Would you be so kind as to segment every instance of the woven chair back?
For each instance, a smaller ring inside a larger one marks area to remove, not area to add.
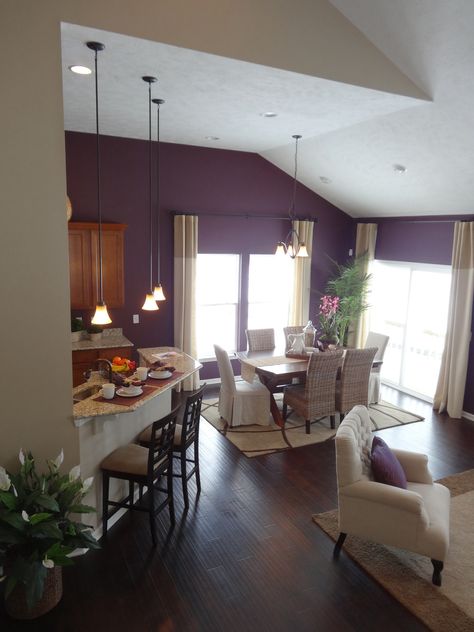
[[[377,352],[377,347],[363,349],[348,349],[345,354],[342,369],[338,402],[338,411],[343,413],[347,412],[357,405],[368,406],[368,390],[369,378],[374,358]]]
[[[273,350],[275,347],[275,336],[274,329],[256,329],[254,330],[246,330],[247,339],[248,343],[248,351],[258,351]]]

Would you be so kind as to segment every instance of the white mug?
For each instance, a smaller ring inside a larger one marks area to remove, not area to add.
[[[102,385],[102,396],[106,399],[111,399],[114,397],[115,393],[115,384],[111,383],[106,383]]]
[[[148,375],[148,371],[149,371],[148,367],[138,367],[136,370],[137,377],[142,381],[146,380]]]

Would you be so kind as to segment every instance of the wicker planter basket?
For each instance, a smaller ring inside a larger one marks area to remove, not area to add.
[[[5,601],[5,609],[11,618],[24,620],[37,618],[48,612],[58,604],[62,596],[63,591],[62,586],[62,567],[55,566],[54,568],[49,569],[45,579],[43,596],[29,611],[27,607],[24,588],[22,584],[18,584],[14,589],[10,595]]]

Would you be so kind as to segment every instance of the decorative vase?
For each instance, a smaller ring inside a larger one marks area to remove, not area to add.
[[[323,334],[324,335],[320,336],[319,341],[321,343],[323,350],[327,350],[330,346],[334,346],[335,347],[339,346],[339,339],[337,335]]]
[[[19,584],[14,588],[9,597],[5,599],[5,608],[10,617],[17,619],[27,620],[39,617],[53,609],[59,602],[63,594],[62,581],[62,568],[56,565],[53,569],[48,569],[45,580],[43,594],[41,598],[35,603],[31,609],[27,607],[25,591],[23,584]]]
[[[75,332],[71,332],[71,342],[78,342],[82,340],[83,336],[83,331],[73,331]]]
[[[305,347],[312,347],[314,346],[314,342],[316,331],[316,329],[313,324],[311,320],[309,320],[307,324],[303,329],[304,337],[305,342],[304,343]]]

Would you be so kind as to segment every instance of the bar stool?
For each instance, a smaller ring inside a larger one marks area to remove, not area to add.
[[[173,457],[180,460],[180,474],[173,472],[173,476],[182,479],[183,496],[185,509],[189,508],[188,480],[194,475],[196,478],[197,496],[201,493],[201,488],[199,462],[199,432],[201,405],[206,384],[203,384],[199,389],[188,395],[185,402],[182,423],[176,425],[176,430],[174,438],[173,453]],[[149,446],[152,441],[152,427],[150,426],[143,431],[138,437],[138,441],[142,449]],[[187,450],[193,445],[193,458],[188,458]],[[192,468],[188,471],[187,463],[192,463]]]
[[[118,448],[105,458],[101,463],[103,490],[103,537],[107,534],[108,519],[120,508],[147,512],[149,516],[153,547],[157,545],[156,530],[156,515],[168,505],[170,516],[170,521],[173,526],[175,522],[173,495],[172,464],[172,454],[178,407],[162,419],[154,422],[150,427],[150,442],[146,448],[135,444],[131,444]],[[109,478],[115,478],[129,481],[129,495],[120,501],[113,501],[109,499]],[[145,485],[148,489],[148,505],[134,504],[134,491],[136,482],[142,490]],[[155,491],[165,492],[166,498],[159,505],[155,505]],[[166,488],[159,487],[160,479],[166,475]],[[116,508],[109,514],[109,505]]]

